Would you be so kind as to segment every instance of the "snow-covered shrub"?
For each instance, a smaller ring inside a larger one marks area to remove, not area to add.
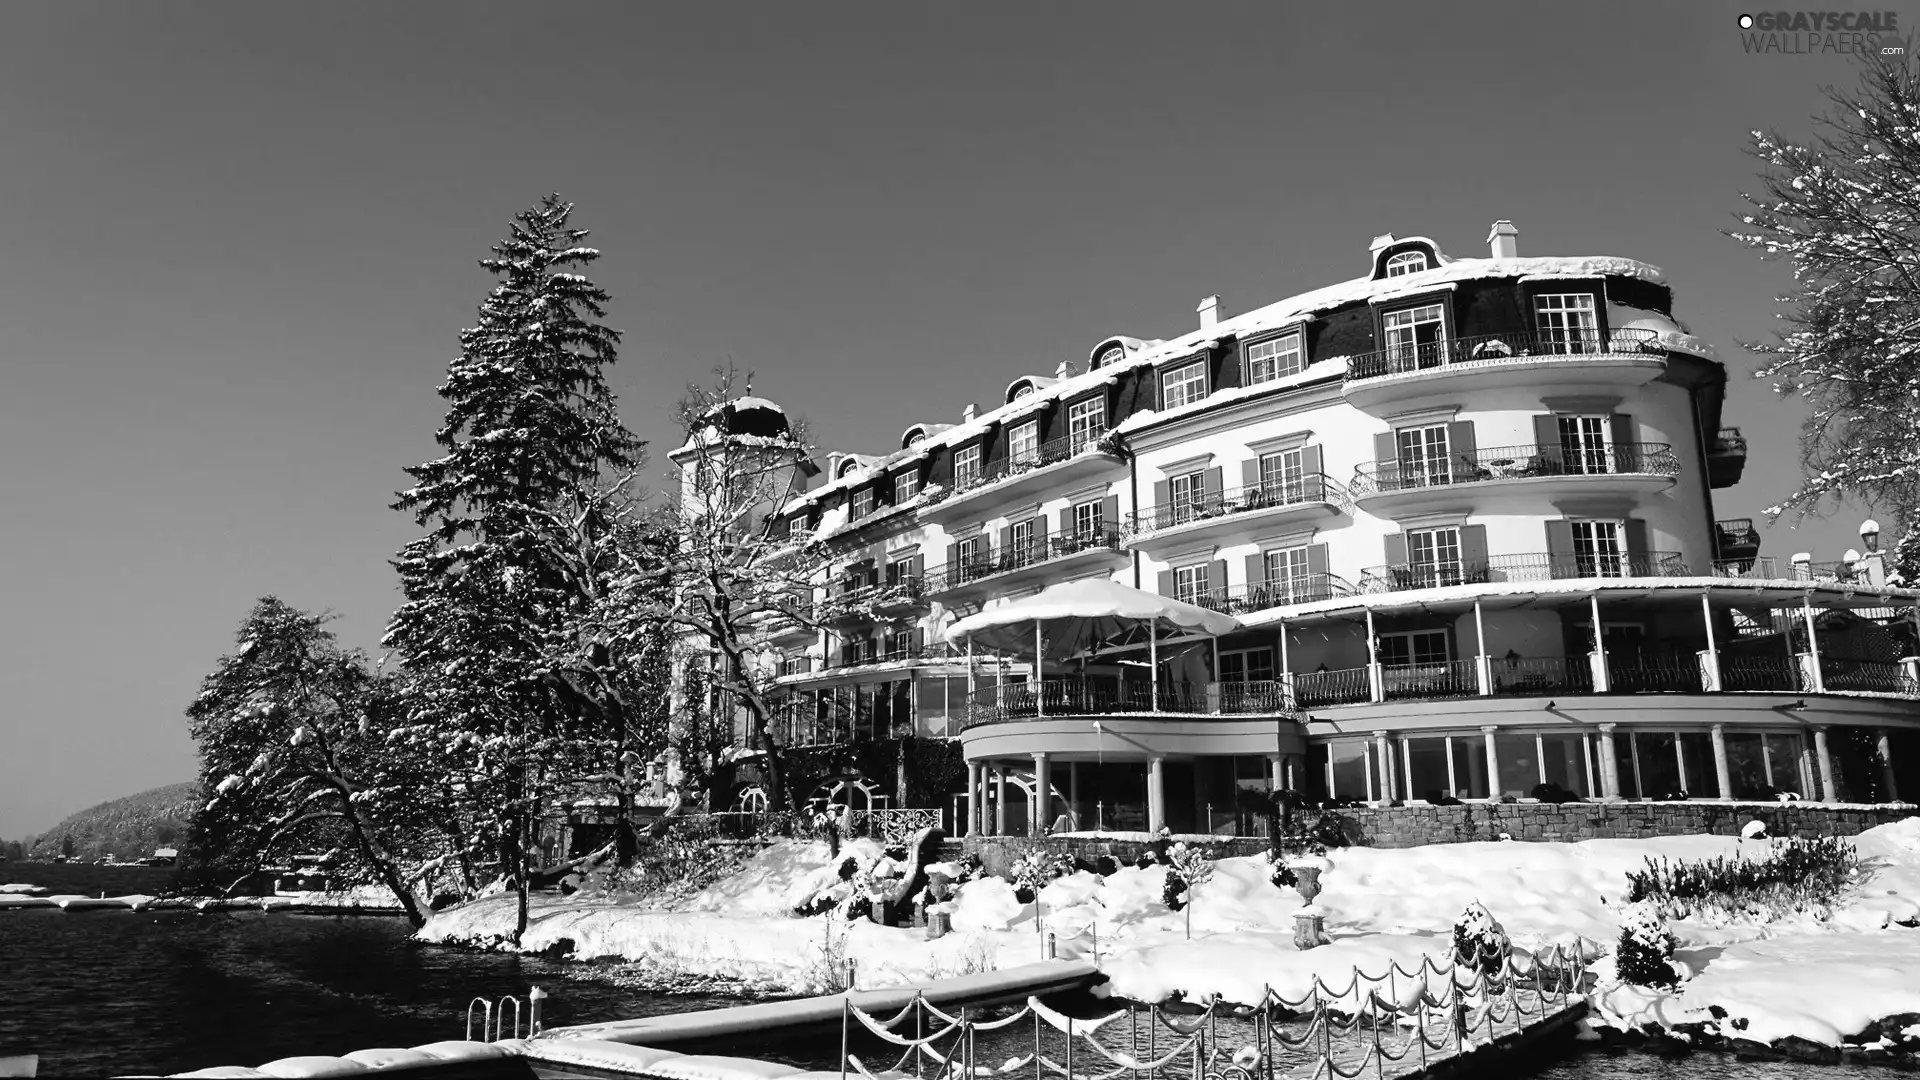
[[[1477,969],[1491,975],[1500,971],[1510,950],[1510,944],[1502,926],[1481,902],[1475,901],[1468,904],[1454,924],[1453,933],[1455,962],[1460,965]]]
[[[1162,895],[1163,901],[1170,910],[1180,911],[1192,901],[1192,889],[1210,879],[1215,869],[1211,849],[1189,846],[1183,842],[1170,844],[1166,858],[1168,868]]]
[[[1677,972],[1672,962],[1677,943],[1657,905],[1642,902],[1631,904],[1622,912],[1622,930],[1616,956],[1617,973],[1622,980],[1631,984],[1649,987],[1670,987],[1677,981]]]
[[[1269,879],[1276,888],[1285,889],[1294,888],[1298,883],[1298,878],[1293,869],[1285,859],[1270,851],[1268,857],[1270,864]]]
[[[1041,890],[1050,882],[1073,872],[1072,860],[1064,855],[1036,847],[1031,848],[1011,865],[1009,878],[1015,889],[1016,898],[1023,904],[1034,902]]]
[[[1841,837],[1772,840],[1765,858],[1716,857],[1692,862],[1647,858],[1645,871],[1629,871],[1628,901],[1653,903],[1665,918],[1679,918],[1700,912],[1732,920],[1759,917],[1763,922],[1795,913],[1824,910],[1838,902],[1850,887],[1861,861],[1856,848]]]

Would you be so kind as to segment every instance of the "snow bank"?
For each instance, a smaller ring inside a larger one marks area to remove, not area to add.
[[[1023,905],[1008,881],[990,877],[963,884],[951,906],[952,934],[930,943],[919,930],[792,916],[792,907],[836,879],[840,858],[878,854],[871,842],[848,843],[836,859],[821,842],[786,842],[769,847],[739,872],[666,910],[573,898],[537,898],[522,949],[536,952],[569,940],[576,957],[624,957],[661,972],[687,972],[787,990],[818,989],[852,957],[863,987],[899,986],[1041,959],[1050,933],[1062,958],[1095,960],[1109,976],[1108,994],[1138,1000],[1257,1000],[1267,988],[1293,1000],[1310,993],[1316,976],[1335,990],[1346,986],[1354,970],[1381,977],[1394,965],[1416,972],[1426,957],[1446,961],[1454,920],[1469,903],[1483,903],[1521,951],[1576,947],[1593,960],[1611,952],[1619,936],[1628,879],[1649,858],[1765,857],[1767,845],[1717,835],[1567,843],[1490,842],[1332,852],[1317,905],[1333,943],[1307,952],[1293,946],[1293,916],[1303,905],[1298,893],[1273,887],[1264,856],[1222,859],[1180,913],[1162,903],[1166,870],[1124,867],[1105,879],[1084,871],[1054,880]],[[1672,993],[1611,985],[1595,996],[1598,1020],[1621,1027],[1704,1022],[1716,1006],[1744,1027],[1725,1034],[1769,1042],[1791,1035],[1832,1046],[1879,1018],[1920,1010],[1920,930],[1904,924],[1920,921],[1920,817],[1873,829],[1854,840],[1865,861],[1856,893],[1824,922],[1808,916],[1786,924],[1712,926],[1676,921],[1680,960],[1695,976]],[[419,936],[428,941],[482,940],[512,928],[513,900],[500,896],[437,914]],[[1420,981],[1394,976],[1398,995],[1418,993]]]

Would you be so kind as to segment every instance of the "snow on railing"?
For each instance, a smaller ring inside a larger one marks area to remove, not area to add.
[[[1315,975],[1309,993],[1292,1000],[1265,986],[1258,1001],[1246,1006],[1216,1001],[1204,1008],[1175,1011],[1157,1005],[1135,1006],[1090,1020],[1066,1016],[1031,996],[1017,1013],[992,1020],[945,1012],[919,995],[892,1017],[875,1017],[846,1000],[843,1006],[841,1075],[874,1080],[881,1073],[939,1077],[1012,1076],[1030,1068],[1034,1079],[1104,1080],[1126,1076],[1134,1080],[1284,1080],[1380,1076],[1461,1056],[1561,1014],[1582,1001],[1589,982],[1581,952],[1556,948],[1522,963],[1510,954],[1478,964],[1437,963],[1429,956],[1411,971],[1395,963],[1378,976],[1354,968],[1344,987],[1334,988]],[[874,1070],[850,1049],[855,1030],[901,1049],[897,1059]],[[992,1066],[979,1066],[983,1050]]]

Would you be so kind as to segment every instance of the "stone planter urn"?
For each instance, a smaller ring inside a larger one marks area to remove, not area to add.
[[[1314,902],[1322,890],[1320,877],[1332,868],[1330,862],[1323,857],[1305,856],[1289,861],[1288,866],[1296,878],[1295,888],[1306,903],[1295,914],[1294,940],[1297,949],[1305,950],[1330,943],[1324,929],[1325,912]]]

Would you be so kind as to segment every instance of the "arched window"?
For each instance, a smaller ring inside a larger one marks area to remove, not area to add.
[[[839,468],[836,478],[843,478],[851,474],[858,466],[858,462],[850,459],[842,463]]]
[[[918,445],[924,441],[925,437],[924,432],[916,431],[906,440],[906,446],[910,448]]]
[[[1097,359],[1094,364],[1095,368],[1103,367],[1121,360],[1124,356],[1124,348],[1120,346],[1115,346],[1104,351]]]
[[[1385,276],[1389,277],[1400,276],[1426,270],[1428,266],[1427,255],[1421,251],[1408,251],[1394,255],[1387,260],[1385,267]]]
[[[1016,400],[1028,397],[1034,394],[1035,391],[1033,386],[1029,384],[1024,384],[1015,392],[1014,397]]]

